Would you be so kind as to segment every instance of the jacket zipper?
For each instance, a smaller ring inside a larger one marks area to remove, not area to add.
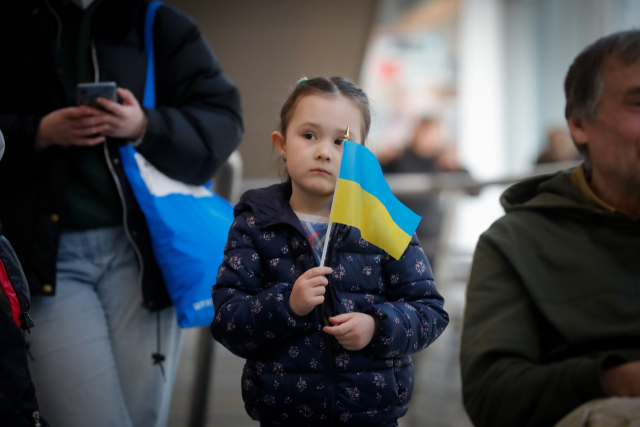
[[[327,403],[328,417],[327,421],[331,423],[334,418],[335,408],[335,354],[332,341],[330,335],[323,332],[323,339],[325,343],[327,351],[327,355],[325,359],[328,374],[327,391],[328,402]],[[338,224],[336,224],[334,229],[329,237],[329,245],[327,257],[330,267],[333,263],[334,259],[334,249],[335,241],[338,231]],[[327,286],[327,292],[325,292],[325,302],[321,304],[320,310],[322,319],[325,326],[330,326],[327,310],[326,301],[330,288],[331,282],[331,276],[328,277],[329,282]],[[311,247],[313,262],[315,266],[320,266]]]
[[[337,235],[338,231],[338,224],[335,224],[335,228],[329,237],[329,246],[327,256],[328,261],[329,259],[329,266],[331,266],[334,260],[334,253],[335,239]],[[328,313],[328,309],[325,297],[325,302],[322,303],[321,308],[321,313],[325,326],[332,326],[328,319],[331,313]],[[329,282],[327,286],[327,292],[325,292],[325,296],[330,292],[333,298],[333,293],[330,288],[331,284],[331,276],[329,276]],[[315,262],[315,255],[314,260]]]
[[[327,383],[328,405],[328,421],[331,426],[335,417],[336,396],[335,389],[335,354],[331,335],[325,334],[324,338],[327,346],[327,369],[329,380]],[[335,224],[335,228],[329,241],[329,252],[326,257],[329,261],[329,266],[333,265],[335,258],[334,253],[335,239],[338,232],[338,224]],[[331,324],[328,319],[329,315],[325,297],[325,302],[322,304],[321,311],[323,319],[327,324]],[[325,296],[329,297],[329,290],[333,301],[333,292],[330,287],[332,282],[330,274]]]

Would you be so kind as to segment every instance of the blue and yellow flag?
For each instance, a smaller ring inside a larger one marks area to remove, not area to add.
[[[374,154],[365,147],[359,144],[345,140],[339,178],[335,193],[330,221],[349,225],[359,229],[364,239],[388,252],[394,259],[399,259],[407,247],[419,223],[421,218],[405,206],[394,196],[385,180],[380,166]]]

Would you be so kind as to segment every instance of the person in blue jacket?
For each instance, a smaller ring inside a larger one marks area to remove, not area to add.
[[[285,183],[246,192],[235,208],[235,219],[230,230],[224,257],[212,294],[216,315],[211,326],[213,337],[235,354],[247,359],[242,378],[243,397],[248,414],[263,425],[321,426],[342,424],[376,426],[397,426],[397,420],[407,412],[414,381],[414,371],[410,355],[424,349],[442,333],[448,322],[442,298],[436,289],[430,265],[415,235],[399,260],[361,238],[359,229],[337,223],[328,237],[326,231],[341,160],[343,135],[348,125],[351,129],[350,140],[364,145],[370,125],[370,111],[366,93],[343,77],[317,78],[298,82],[282,109],[280,129],[272,134],[272,141],[284,160],[289,178]],[[327,266],[319,266],[324,240],[328,238]]]

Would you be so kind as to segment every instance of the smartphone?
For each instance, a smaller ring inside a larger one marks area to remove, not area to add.
[[[96,100],[99,96],[113,101],[117,101],[116,87],[117,87],[115,82],[100,82],[98,83],[79,83],[76,88],[76,97],[77,105],[88,105],[98,107]]]

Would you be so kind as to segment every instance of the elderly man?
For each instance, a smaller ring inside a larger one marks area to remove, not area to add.
[[[468,290],[461,354],[464,405],[476,426],[551,426],[580,405],[593,399],[611,396],[640,396],[640,166],[640,31],[627,31],[602,38],[584,50],[570,67],[565,83],[566,116],[573,139],[586,160],[581,166],[549,176],[538,177],[513,185],[500,198],[507,214],[497,221],[481,236],[475,253]]]

